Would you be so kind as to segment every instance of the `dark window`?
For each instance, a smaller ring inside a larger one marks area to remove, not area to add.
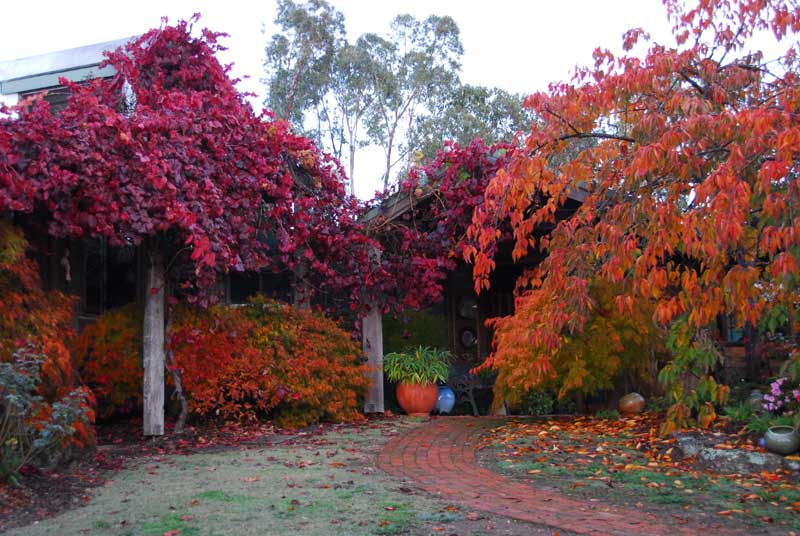
[[[236,304],[246,303],[248,298],[257,294],[260,290],[259,273],[245,272],[241,273],[235,272],[230,274],[230,302]]]
[[[20,100],[39,94],[43,94],[43,99],[49,103],[51,112],[55,114],[59,112],[65,108],[70,94],[69,89],[61,86],[20,94]]]

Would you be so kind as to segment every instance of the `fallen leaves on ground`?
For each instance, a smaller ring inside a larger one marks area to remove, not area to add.
[[[513,420],[483,436],[479,449],[491,448],[505,471],[541,482],[558,483],[564,492],[606,498],[611,492],[649,500],[663,509],[672,508],[695,509],[724,519],[735,515],[748,516],[762,523],[782,515],[797,523],[796,512],[800,512],[800,488],[794,474],[784,470],[755,472],[751,474],[722,474],[710,468],[697,467],[695,458],[683,457],[674,437],[662,437],[657,434],[663,419],[654,414],[644,414],[636,417],[607,420],[590,417],[558,418],[535,420]],[[715,449],[726,450],[737,449],[756,451],[760,449],[744,432],[726,433],[719,429],[702,432],[704,442]]]

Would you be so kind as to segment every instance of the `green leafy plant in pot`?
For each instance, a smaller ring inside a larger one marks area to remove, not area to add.
[[[448,351],[421,346],[410,352],[394,352],[384,356],[384,370],[389,380],[397,383],[397,398],[400,405],[409,416],[427,416],[434,407],[438,398],[438,391],[437,382],[445,382],[447,378],[450,364],[450,355]]]

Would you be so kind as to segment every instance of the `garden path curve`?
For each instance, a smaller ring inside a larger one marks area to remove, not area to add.
[[[537,488],[513,480],[480,467],[476,459],[475,449],[483,432],[502,423],[499,418],[446,417],[436,418],[391,439],[379,453],[378,464],[381,469],[394,476],[412,479],[423,490],[474,509],[580,534],[639,535],[696,534],[696,530],[663,521],[645,512],[616,507],[600,502],[592,502],[573,499],[552,490]]]

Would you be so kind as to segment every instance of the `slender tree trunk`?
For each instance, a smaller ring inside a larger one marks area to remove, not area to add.
[[[392,129],[389,136],[387,144],[386,153],[386,168],[383,182],[384,190],[388,187],[390,174],[393,143],[394,133],[394,129]]]
[[[587,409],[586,407],[584,394],[581,390],[576,393],[576,400],[575,398],[577,414],[582,415],[587,414]]]
[[[311,309],[311,291],[305,279],[308,273],[308,267],[305,261],[300,260],[294,268],[293,300],[293,304],[299,308],[304,309]]]
[[[143,357],[144,371],[143,394],[143,433],[147,436],[156,436],[164,434],[164,414],[165,328],[165,277],[166,269],[164,259],[156,247],[151,247],[148,252],[148,263],[143,334]]]
[[[286,111],[284,119],[289,120],[297,87],[303,67],[307,57],[307,52],[304,52],[297,64],[292,83],[287,99]]]
[[[181,410],[175,425],[174,432],[179,434],[183,431],[188,414],[188,402],[182,386],[182,376],[175,360],[174,354],[171,343],[171,338],[173,329],[174,311],[170,307],[167,311],[167,317],[165,334],[166,344],[166,359],[173,379],[174,387],[174,393],[180,402]]]
[[[350,191],[351,195],[355,196],[354,177],[354,162],[356,150],[353,141],[349,145],[349,151],[350,155],[349,164],[349,181]]]

